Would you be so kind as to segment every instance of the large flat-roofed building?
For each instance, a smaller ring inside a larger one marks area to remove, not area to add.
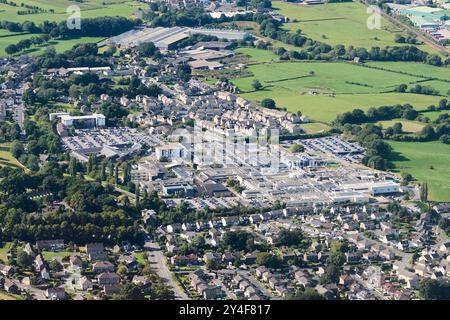
[[[393,181],[375,181],[371,182],[367,182],[355,183],[343,184],[341,185],[342,189],[346,190],[350,190],[362,192],[368,192],[375,196],[376,195],[388,194],[401,192],[400,185]]]
[[[146,43],[150,42],[154,43],[157,48],[164,50],[169,50],[176,49],[176,45],[181,41],[195,34],[201,34],[215,36],[220,39],[235,40],[243,40],[247,39],[251,36],[248,32],[244,32],[236,30],[222,29],[197,28],[179,27],[172,27],[168,28],[158,27],[156,28],[148,28],[134,29],[114,37],[112,37],[100,43],[99,45],[107,44],[108,45],[116,45],[122,47],[133,47],[137,46],[141,43]]]
[[[189,159],[190,157],[190,153],[189,151],[183,144],[179,143],[169,143],[171,144],[162,145],[155,147],[155,150],[157,158],[160,159],[165,158],[170,160],[171,159]]]
[[[60,120],[63,126],[68,127],[72,127],[72,126],[81,128],[102,127],[106,126],[106,117],[102,114],[96,114],[80,116],[71,116],[67,114],[61,114],[57,116]]]

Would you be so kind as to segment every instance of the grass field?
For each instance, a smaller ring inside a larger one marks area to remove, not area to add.
[[[439,116],[439,115],[447,113],[448,114],[450,114],[450,111],[448,110],[441,110],[443,111],[439,111],[421,112],[420,115],[421,115],[428,118],[432,121],[436,120]]]
[[[347,63],[293,62],[280,62],[267,64],[252,65],[247,68],[254,76],[231,80],[243,91],[243,97],[251,100],[260,101],[265,98],[273,98],[279,107],[285,107],[290,111],[294,112],[299,110],[304,114],[317,121],[330,122],[335,119],[338,114],[358,108],[366,110],[371,107],[377,107],[383,105],[389,105],[410,103],[418,109],[423,109],[432,104],[436,105],[442,97],[408,94],[389,92],[395,86],[402,83],[414,83],[422,78],[392,72],[373,69]],[[251,85],[254,79],[259,80],[264,86],[264,90],[254,91]]]
[[[367,7],[358,2],[334,3],[329,3],[311,6],[307,6],[277,1],[273,1],[273,7],[279,10],[280,13],[290,18],[292,21],[286,24],[286,28],[293,31],[300,29],[306,35],[315,40],[326,42],[332,45],[341,44],[349,46],[370,48],[374,46],[383,47],[387,46],[402,45],[394,42],[395,34],[403,34],[403,32],[383,18],[381,21],[381,28],[372,30],[367,27],[367,21],[370,16],[367,12]],[[433,50],[425,45],[418,47],[426,51]]]
[[[19,168],[26,168],[13,157],[9,150],[11,144],[7,143],[1,143],[0,146],[0,166],[7,166]]]
[[[51,21],[65,21],[70,15],[66,11],[69,6],[76,5],[80,7],[81,13],[81,18],[91,18],[101,16],[131,16],[140,7],[145,7],[142,3],[126,0],[111,0],[107,1],[97,0],[86,0],[82,2],[69,1],[65,0],[21,0],[17,3],[27,3],[49,11],[41,13],[22,15],[18,15],[17,12],[24,10],[24,8],[11,6],[6,4],[0,4],[0,20],[15,21],[15,22],[32,21],[36,23],[41,23],[46,20]],[[54,9],[53,13],[48,10]]]
[[[450,145],[446,145],[438,141],[433,142],[420,143],[408,142],[388,142],[397,154],[393,160],[396,167],[399,172],[408,172],[415,178],[422,182],[427,182],[429,187],[429,199],[435,201],[450,201],[450,165]],[[429,168],[433,165],[433,169]]]
[[[411,121],[400,119],[396,119],[392,120],[384,121],[379,121],[377,124],[382,126],[384,128],[392,127],[395,123],[401,123],[402,125],[402,130],[406,133],[415,133],[420,132],[425,125],[425,124],[422,123],[417,121]]]
[[[102,16],[120,16],[129,17],[140,8],[146,7],[145,5],[136,1],[122,0],[86,0],[79,2],[64,0],[21,0],[18,3],[30,4],[46,10],[48,12],[24,15],[18,15],[17,12],[25,9],[20,7],[15,7],[5,4],[0,4],[0,20],[14,21],[15,22],[32,21],[38,24],[46,20],[51,21],[64,21],[71,15],[66,12],[67,7],[74,5],[78,5],[81,10],[81,18],[92,18]],[[43,46],[33,47],[21,53],[36,54],[41,53],[47,46],[52,45],[59,52],[67,50],[73,47],[76,43],[98,42],[104,39],[100,38],[82,37],[84,38],[65,40],[54,40]],[[30,38],[37,35],[12,33],[5,30],[0,30],[0,55],[6,55],[4,51],[7,45],[16,43],[21,40]],[[51,8],[55,12],[49,12]]]
[[[236,51],[248,56],[249,56],[250,62],[250,63],[255,62],[264,62],[279,61],[279,56],[268,50],[262,50],[254,48],[237,48]]]
[[[306,133],[310,134],[322,132],[330,129],[331,128],[327,125],[322,123],[316,122],[312,122],[310,123],[302,124],[301,126],[306,132]]]
[[[6,263],[8,259],[7,255],[8,255],[9,252],[11,247],[11,243],[7,242],[6,243],[5,242],[1,248],[0,246],[0,262]]]

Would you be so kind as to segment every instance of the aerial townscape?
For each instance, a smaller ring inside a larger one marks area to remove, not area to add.
[[[0,300],[450,300],[450,0],[76,0],[1,0],[0,5]]]

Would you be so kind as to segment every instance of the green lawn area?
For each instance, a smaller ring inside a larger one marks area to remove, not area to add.
[[[279,56],[278,56],[271,51],[267,50],[263,50],[254,48],[239,48],[235,50],[249,56],[250,60],[250,62],[262,62],[279,61]]]
[[[0,143],[0,166],[7,166],[19,168],[25,168],[18,160],[13,157],[9,150],[10,150],[10,144],[8,143]]]
[[[7,242],[2,245],[4,246],[0,248],[0,261],[4,263],[6,263],[8,259],[7,256],[9,252],[11,247],[11,243],[9,242]]]
[[[423,109],[432,104],[436,105],[442,97],[386,92],[393,89],[397,84],[415,82],[422,78],[386,71],[367,68],[349,63],[335,62],[330,63],[316,62],[272,62],[274,63],[248,66],[248,70],[253,76],[231,80],[242,90],[244,97],[251,100],[260,101],[265,98],[273,98],[279,107],[284,107],[293,112],[300,111],[311,118],[320,122],[330,122],[335,119],[338,114],[358,108],[366,110],[372,107],[410,103],[418,109]],[[254,91],[251,85],[254,79],[259,80],[264,86],[264,90]]]
[[[450,145],[446,145],[438,141],[422,143],[410,142],[396,142],[390,141],[389,143],[393,148],[396,154],[393,160],[397,170],[400,172],[407,172],[413,175],[413,177],[422,182],[427,182],[429,187],[429,199],[435,201],[450,201]],[[431,165],[435,169],[430,169]]]
[[[57,257],[66,258],[64,257],[69,257],[72,255],[74,255],[78,253],[76,252],[71,252],[65,251],[57,252],[47,251],[43,251],[42,253],[44,260],[49,262],[55,258]]]
[[[417,121],[411,121],[400,119],[396,119],[392,120],[384,121],[380,121],[376,124],[381,125],[385,128],[391,127],[396,123],[401,123],[402,125],[402,130],[406,133],[413,133],[420,132],[425,125],[425,124],[422,123]]]
[[[136,252],[135,254],[136,260],[139,264],[144,265],[142,266],[146,265],[147,261],[148,261],[144,256],[144,252]]]
[[[381,22],[381,29],[374,29],[372,30],[367,27],[367,21],[369,17],[366,6],[358,2],[334,3],[329,3],[318,5],[308,6],[278,1],[273,1],[273,7],[279,10],[280,13],[290,18],[292,21],[286,24],[286,28],[293,31],[300,29],[305,34],[315,40],[322,41],[332,45],[341,44],[349,46],[370,48],[374,46],[383,47],[388,46],[403,45],[394,42],[395,34],[402,34],[404,33],[391,23],[383,18]],[[417,46],[423,50],[428,51],[433,50],[426,46]]]
[[[310,123],[302,124],[301,126],[306,132],[306,133],[310,134],[322,132],[330,129],[331,128],[327,125],[322,123],[316,122],[312,122]]]

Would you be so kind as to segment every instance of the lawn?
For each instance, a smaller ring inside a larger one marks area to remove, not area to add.
[[[0,143],[0,166],[8,166],[18,168],[25,168],[18,160],[13,157],[9,150],[10,150],[10,144],[8,143]]]
[[[260,101],[266,98],[273,98],[279,107],[284,107],[293,112],[300,111],[311,118],[320,122],[332,122],[338,114],[358,108],[365,110],[383,105],[390,105],[410,103],[418,109],[423,109],[432,104],[436,105],[442,97],[408,94],[389,92],[398,84],[418,81],[422,78],[387,71],[372,69],[348,63],[335,62],[331,63],[317,62],[276,62],[268,64],[250,65],[247,70],[254,76],[231,80],[243,91],[242,95],[249,100]],[[263,83],[264,89],[259,91],[253,91],[252,82],[256,79]]]
[[[435,201],[450,201],[450,149],[450,145],[446,145],[438,141],[421,143],[411,142],[389,142],[396,154],[393,160],[397,170],[400,172],[407,172],[413,175],[413,177],[422,182],[427,182],[429,187],[429,199]]]
[[[9,252],[11,247],[11,243],[9,242],[7,242],[2,245],[4,246],[0,248],[0,260],[1,262],[6,263],[8,259],[7,255],[8,255]]]
[[[417,121],[411,121],[400,119],[396,119],[392,120],[384,121],[379,121],[377,124],[382,126],[384,128],[392,127],[395,123],[401,123],[402,125],[402,130],[406,133],[415,133],[420,132],[425,125],[425,124],[422,123]]]
[[[310,123],[302,124],[301,127],[307,132],[305,133],[312,134],[322,132],[330,129],[331,128],[327,125],[322,123],[316,122],[312,122]]]
[[[237,48],[236,51],[248,56],[249,56],[250,62],[264,62],[279,61],[279,56],[278,56],[271,51],[267,50],[263,50],[254,48]]]
[[[64,257],[69,257],[73,255],[77,254],[77,252],[71,252],[65,251],[57,252],[47,251],[43,251],[42,253],[44,260],[49,262],[50,261],[57,257],[66,258]]]
[[[381,29],[371,29],[367,28],[367,22],[370,16],[367,12],[366,6],[358,2],[334,3],[329,3],[318,5],[308,6],[278,1],[273,1],[273,7],[279,10],[279,13],[291,18],[291,22],[286,24],[286,28],[293,31],[302,30],[303,33],[312,39],[325,42],[332,45],[341,44],[349,46],[370,48],[374,46],[382,47],[389,46],[402,45],[394,42],[395,34],[403,34],[403,32],[382,17],[381,24]],[[418,46],[420,49],[429,51],[432,49],[425,46]]]
[[[140,265],[145,266],[147,264],[148,260],[144,257],[145,253],[143,252],[136,252],[135,254],[136,260]]]

